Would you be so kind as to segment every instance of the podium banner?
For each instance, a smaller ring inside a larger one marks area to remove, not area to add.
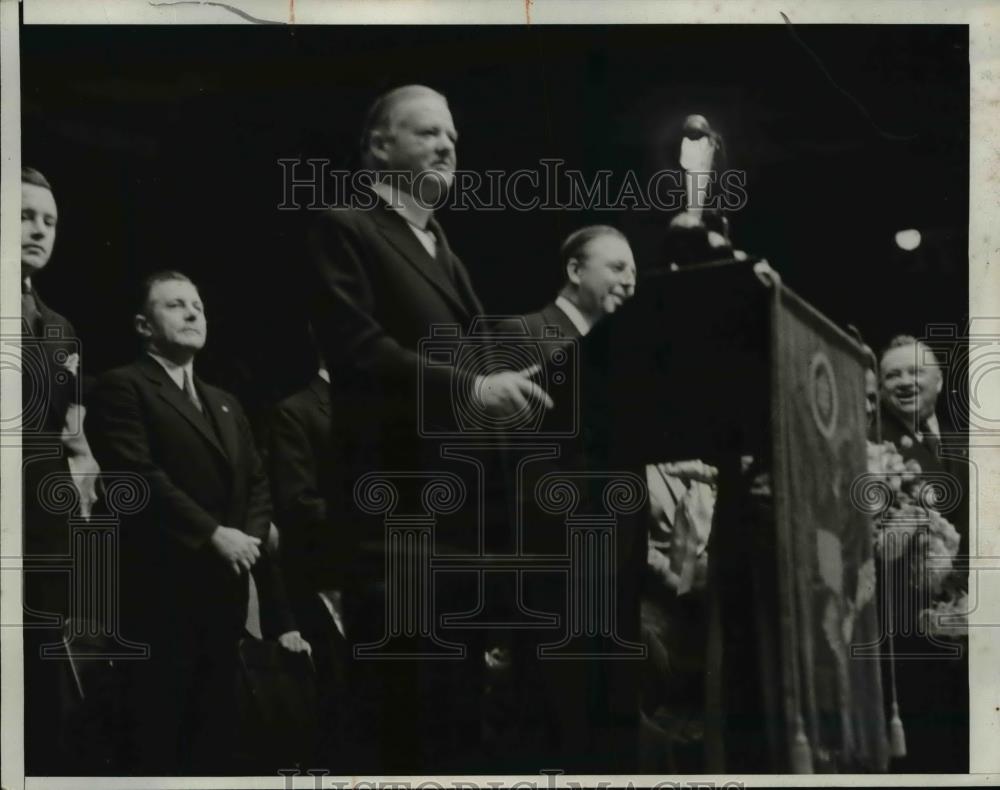
[[[782,677],[789,758],[793,766],[808,756],[813,772],[885,772],[888,758],[883,695],[878,662],[854,655],[854,650],[879,641],[870,517],[852,503],[851,486],[866,470],[864,387],[865,357],[850,338],[788,289],[776,286],[772,304],[772,411],[775,509],[781,628]]]

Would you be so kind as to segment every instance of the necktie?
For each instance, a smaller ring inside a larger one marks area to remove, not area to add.
[[[203,408],[198,397],[188,370],[185,367],[184,371],[183,388],[185,393],[192,404],[199,412],[203,412]]]
[[[22,326],[27,325],[27,335],[37,336],[40,334],[39,328],[41,317],[33,291],[27,282],[22,281],[21,307],[22,317]]]
[[[939,437],[933,433],[928,424],[927,420],[923,420],[920,424],[919,429],[922,435],[922,442],[932,451],[935,456],[939,456],[940,442]]]
[[[436,259],[443,265],[450,278],[454,283],[456,276],[454,266],[441,227],[434,217],[430,217],[428,221],[427,229],[432,235],[435,240]]]

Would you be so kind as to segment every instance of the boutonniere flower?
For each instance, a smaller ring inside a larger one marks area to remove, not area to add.
[[[914,443],[913,439],[909,436],[903,435],[900,440],[900,445],[904,448],[908,449],[912,447]]]
[[[75,352],[66,357],[66,358],[62,363],[62,367],[74,376],[77,376],[79,367],[80,357],[79,353]]]

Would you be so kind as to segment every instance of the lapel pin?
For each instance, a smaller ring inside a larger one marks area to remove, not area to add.
[[[221,407],[222,411],[228,413],[229,411],[229,409],[227,405],[223,404]]]

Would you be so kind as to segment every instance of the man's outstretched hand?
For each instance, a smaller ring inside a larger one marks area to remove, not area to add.
[[[526,410],[536,403],[543,403],[546,409],[552,409],[554,404],[551,398],[540,385],[531,380],[540,370],[540,365],[536,364],[519,371],[505,371],[477,377],[474,387],[475,396],[486,411],[491,415],[498,418],[508,418]]]

